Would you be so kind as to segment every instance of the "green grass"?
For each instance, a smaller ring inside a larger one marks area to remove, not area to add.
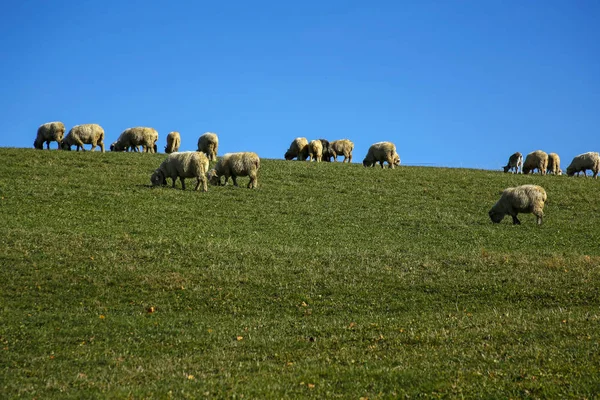
[[[148,187],[150,174],[166,156],[147,154],[42,151],[0,148],[0,397],[13,398],[299,398],[465,397],[470,398],[593,398],[600,392],[600,228],[598,224],[600,181],[581,178],[527,176],[480,170],[404,167],[392,170],[351,165],[262,160],[258,190],[246,190],[247,178],[239,178],[240,187],[210,187],[207,193]],[[525,183],[541,184],[548,193],[543,226],[536,226],[534,215],[521,215],[522,226],[513,226],[509,218],[494,226],[486,214],[504,188]]]

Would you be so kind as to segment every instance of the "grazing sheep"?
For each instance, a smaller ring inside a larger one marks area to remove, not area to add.
[[[179,150],[181,140],[179,132],[173,131],[168,134],[166,140],[167,143],[165,147],[165,153],[169,154],[171,153],[178,152]]]
[[[34,141],[34,149],[43,149],[44,142],[46,143],[47,149],[50,149],[50,142],[55,140],[58,144],[58,148],[60,149],[63,138],[65,131],[65,127],[63,123],[58,121],[43,124],[38,128],[37,133],[36,139]]]
[[[383,169],[385,160],[388,164],[388,167],[392,169],[396,166],[400,165],[400,159],[398,154],[396,150],[396,146],[390,142],[379,142],[370,146],[367,154],[363,161],[363,165],[366,167],[370,167],[376,165],[378,161]]]
[[[505,173],[506,173],[514,169],[514,173],[519,173],[520,169],[522,173],[523,158],[522,154],[520,152],[516,152],[510,156],[507,165],[503,167]]]
[[[523,164],[522,169],[523,174],[527,174],[537,169],[541,175],[545,175],[546,173],[548,161],[548,154],[541,150],[537,150],[532,152],[527,155]]]
[[[571,163],[567,168],[567,176],[573,176],[576,172],[578,175],[581,170],[586,178],[586,170],[590,169],[593,173],[593,177],[597,179],[598,173],[600,170],[600,154],[597,152],[587,152],[574,157]]]
[[[298,137],[293,140],[285,154],[284,157],[287,160],[292,160],[293,158],[297,158],[297,160],[302,161],[306,160],[309,152],[307,139],[303,137]]]
[[[187,152],[176,152],[169,154],[167,158],[161,163],[159,167],[151,176],[152,186],[163,185],[167,184],[166,178],[172,178],[172,186],[174,189],[177,178],[179,178],[182,186],[182,190],[185,190],[185,178],[196,178],[197,182],[196,186],[194,190],[198,190],[201,183],[203,184],[203,191],[207,192],[207,179],[206,175],[209,165],[209,160],[202,152],[189,151]]]
[[[560,158],[558,154],[556,153],[549,153],[548,156],[547,170],[547,174],[562,175],[562,171],[560,168]]]
[[[112,151],[128,151],[129,148],[137,149],[139,150],[138,146],[142,146],[145,152],[155,153],[157,149],[158,134],[155,129],[147,127],[135,127],[133,128],[129,128],[123,131],[117,140],[111,144],[110,149]]]
[[[81,147],[81,151],[85,151],[84,144],[92,144],[91,151],[94,151],[98,144],[100,145],[101,151],[105,153],[104,140],[104,130],[99,124],[83,124],[74,126],[64,138],[60,147],[64,150],[71,150],[71,146],[75,145],[78,152]]]
[[[539,226],[542,222],[544,204],[547,199],[546,191],[541,186],[528,184],[516,187],[511,187],[506,189],[502,192],[501,197],[495,205],[490,210],[488,214],[493,223],[497,223],[501,222],[505,215],[510,215],[513,220],[513,224],[521,224],[517,217],[518,213],[533,213],[537,218],[537,223]]]
[[[330,146],[330,142],[328,140],[324,139],[318,139],[322,144],[323,149],[322,150],[322,161],[331,162]]]
[[[205,153],[210,161],[217,161],[218,143],[218,137],[215,133],[207,132],[199,137],[198,143],[198,147],[197,151]]]
[[[313,158],[317,161],[315,162],[320,162],[322,161],[323,149],[323,145],[321,141],[319,140],[312,140],[308,145],[308,158],[311,162]]]
[[[221,176],[225,176],[225,180],[223,185],[226,185],[229,178],[231,176],[234,186],[238,186],[236,178],[239,176],[249,176],[250,180],[247,188],[255,188],[258,186],[257,175],[260,165],[260,160],[258,155],[253,152],[240,152],[236,153],[228,153],[222,156],[216,164],[214,169],[210,170],[207,175],[211,184],[221,186]]]
[[[331,142],[329,147],[330,151],[329,152],[333,159],[336,163],[338,155],[344,155],[344,160],[341,162],[346,162],[350,163],[352,159],[352,153],[354,146],[353,142],[347,139],[342,139]]]

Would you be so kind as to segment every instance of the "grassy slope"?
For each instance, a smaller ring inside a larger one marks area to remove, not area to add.
[[[408,395],[487,397],[589,397],[599,392],[600,273],[599,181],[581,178],[525,176],[475,170],[405,167],[390,171],[353,165],[262,160],[258,190],[211,186],[208,193],[148,187],[149,177],[165,155],[93,153],[0,149],[0,392],[9,397],[179,397],[246,395],[252,397],[370,397]],[[486,213],[505,187],[525,183],[540,183],[548,193],[544,225],[537,227],[533,215],[521,215],[522,226],[512,226],[508,217],[499,225],[491,224]]]

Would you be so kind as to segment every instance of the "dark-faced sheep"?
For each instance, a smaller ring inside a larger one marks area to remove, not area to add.
[[[217,161],[218,145],[219,143],[217,134],[211,132],[207,132],[200,136],[197,144],[198,146],[197,151],[205,153],[210,161]]]
[[[169,154],[180,151],[179,150],[181,140],[179,132],[173,131],[168,134],[166,140],[165,153]]]
[[[560,158],[558,154],[556,153],[549,153],[548,156],[547,170],[547,174],[560,175],[562,175],[562,171],[560,167]]]
[[[312,140],[308,145],[308,160],[311,161],[314,159],[317,162],[321,162],[323,153],[323,146],[321,141],[319,140]]]
[[[505,215],[511,215],[514,224],[521,224],[517,217],[518,213],[533,213],[536,217],[538,226],[542,223],[544,205],[547,199],[546,191],[541,186],[528,184],[516,187],[512,187],[508,188],[503,191],[499,200],[490,210],[488,214],[493,223],[497,223],[501,222]]]
[[[328,140],[324,139],[318,139],[322,144],[322,161],[331,162],[330,142]]]
[[[523,158],[522,154],[520,152],[516,152],[510,156],[507,165],[503,167],[504,172],[506,173],[512,170],[514,172],[512,173],[517,173],[522,172]]]
[[[597,152],[588,152],[575,156],[569,166],[568,166],[566,171],[568,176],[572,176],[577,173],[582,172],[586,178],[586,170],[592,170],[593,173],[593,177],[597,179],[598,174],[600,170],[600,154]]]
[[[342,139],[331,142],[329,147],[330,149],[330,154],[333,158],[336,163],[338,154],[345,156],[342,162],[346,162],[350,163],[352,159],[352,153],[354,146],[353,142],[347,139]]]
[[[148,127],[135,127],[133,128],[129,128],[123,131],[117,140],[111,144],[110,149],[112,151],[126,151],[130,148],[136,148],[141,145],[145,152],[155,153],[157,149],[158,134],[155,129]]]
[[[542,176],[546,174],[548,160],[548,154],[541,150],[537,150],[532,152],[527,155],[523,164],[522,169],[523,174],[533,173],[536,168]]]
[[[211,184],[220,186],[227,184],[229,177],[231,177],[234,185],[238,187],[237,180],[237,176],[248,176],[250,180],[247,188],[256,188],[258,185],[258,171],[260,167],[260,160],[258,155],[253,152],[240,152],[236,153],[228,153],[222,156],[216,164],[214,168],[208,172],[208,178]],[[222,185],[221,180],[222,176],[226,177]]]
[[[179,178],[182,186],[182,190],[185,190],[185,178],[196,178],[197,182],[195,189],[197,191],[202,182],[204,192],[207,192],[207,179],[206,175],[209,165],[209,161],[203,153],[199,152],[190,151],[188,152],[177,152],[169,154],[167,158],[161,163],[159,167],[151,176],[152,186],[163,185],[167,184],[166,178],[172,178],[172,186],[174,189],[177,178]]]
[[[392,169],[396,166],[400,165],[400,159],[398,154],[396,150],[396,146],[390,142],[379,142],[370,146],[367,154],[363,161],[363,165],[366,167],[370,167],[375,165],[379,163],[383,169],[384,167],[384,162],[388,162],[388,167]]]
[[[104,137],[105,135],[104,130],[99,124],[82,124],[74,126],[64,138],[60,147],[64,150],[71,150],[71,146],[75,145],[78,152],[81,147],[81,151],[85,151],[84,144],[91,144],[91,151],[94,151],[99,144],[102,152],[105,152],[104,141]]]
[[[38,128],[36,138],[34,141],[34,149],[43,149],[43,144],[46,143],[46,148],[50,150],[50,142],[56,141],[60,150],[61,145],[64,135],[66,129],[63,123],[58,121],[50,122],[43,124]]]
[[[300,161],[303,161],[307,159],[309,151],[308,148],[308,142],[306,138],[302,137],[298,137],[293,140],[289,148],[284,155],[285,160],[291,160],[295,158]]]

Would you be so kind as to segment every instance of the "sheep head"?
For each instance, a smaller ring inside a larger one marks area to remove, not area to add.
[[[504,217],[505,215],[504,213],[496,211],[493,209],[488,212],[490,218],[493,223],[500,223]]]
[[[221,182],[220,178],[217,174],[216,169],[213,168],[207,172],[207,179],[210,184],[216,186],[220,186]]]
[[[153,186],[157,186],[160,185],[164,186],[167,184],[166,179],[166,178],[163,172],[159,170],[156,170],[152,175],[150,179]]]

